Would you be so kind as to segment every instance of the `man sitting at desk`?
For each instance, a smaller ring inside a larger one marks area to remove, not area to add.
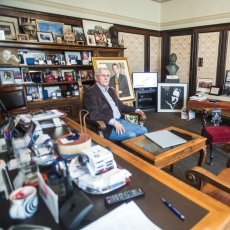
[[[122,117],[122,113],[134,112],[143,113],[142,111],[131,106],[128,106],[122,103],[117,97],[113,88],[109,87],[110,73],[107,68],[98,68],[95,72],[95,79],[96,83],[91,87],[84,92],[83,107],[89,111],[89,115],[91,120],[100,120],[104,121],[106,125],[106,129],[104,132],[104,136],[110,140],[121,141],[137,136],[142,135],[147,132],[146,128],[140,125],[132,123],[123,119]]]

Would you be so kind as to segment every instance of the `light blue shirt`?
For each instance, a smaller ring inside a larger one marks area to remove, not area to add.
[[[111,96],[109,95],[108,91],[109,87],[103,87],[97,83],[97,85],[100,89],[103,94],[106,98],[113,111],[113,117],[109,122],[109,124],[113,126],[115,121],[115,120],[120,119],[121,115],[120,111],[119,110]]]

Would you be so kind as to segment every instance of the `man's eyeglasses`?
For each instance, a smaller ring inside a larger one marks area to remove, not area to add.
[[[105,77],[103,78],[108,77],[109,79],[110,75],[110,74],[105,75],[107,74],[101,74],[97,76]]]

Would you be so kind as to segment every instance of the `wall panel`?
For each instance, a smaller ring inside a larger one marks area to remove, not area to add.
[[[119,32],[119,39],[120,41],[123,36],[124,43],[124,47],[126,47],[125,51],[124,52],[124,56],[128,58],[128,62],[130,70],[130,74],[133,72],[143,72],[144,70],[144,35],[140,35],[128,33]]]
[[[199,35],[198,54],[198,58],[203,58],[203,67],[198,67],[197,72],[197,78],[209,78],[213,79],[213,83],[216,84],[216,79],[217,63],[218,53],[219,41],[219,37],[220,33],[218,32],[212,32],[210,33],[200,33]]]
[[[171,37],[171,42],[170,53],[175,53],[177,56],[177,62],[176,62],[179,67],[177,74],[179,76],[180,82],[181,83],[189,83],[189,78],[190,64],[191,46],[191,37],[190,35],[187,35],[183,36],[175,36]]]
[[[151,36],[150,39],[150,71],[157,71],[158,73],[158,82],[160,82],[161,76],[161,38],[159,37],[155,37]]]

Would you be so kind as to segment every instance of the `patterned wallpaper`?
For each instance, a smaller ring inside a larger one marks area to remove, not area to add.
[[[230,31],[228,31],[228,41],[227,50],[226,65],[226,70],[230,70]]]
[[[189,79],[190,63],[191,44],[191,36],[189,35],[185,35],[187,36],[175,36],[171,37],[171,48],[170,53],[175,53],[177,56],[177,60],[176,64],[178,65],[179,69],[177,73],[178,77],[179,75],[180,83],[189,83]]]
[[[158,82],[161,82],[161,38],[159,37],[155,37],[151,36],[150,39],[150,71],[157,71],[158,73]]]
[[[218,56],[219,36],[220,32],[212,32],[210,33],[200,33],[199,36],[198,56],[198,58],[203,58],[203,67],[198,67],[197,72],[197,78],[209,78],[213,79],[213,84],[215,85],[216,80],[217,60]]]
[[[124,47],[126,47],[126,48],[124,52],[124,56],[128,58],[128,62],[130,71],[130,74],[132,74],[132,72],[140,72],[144,71],[144,35],[140,35],[128,33],[119,32],[119,42],[123,36],[124,43]]]

